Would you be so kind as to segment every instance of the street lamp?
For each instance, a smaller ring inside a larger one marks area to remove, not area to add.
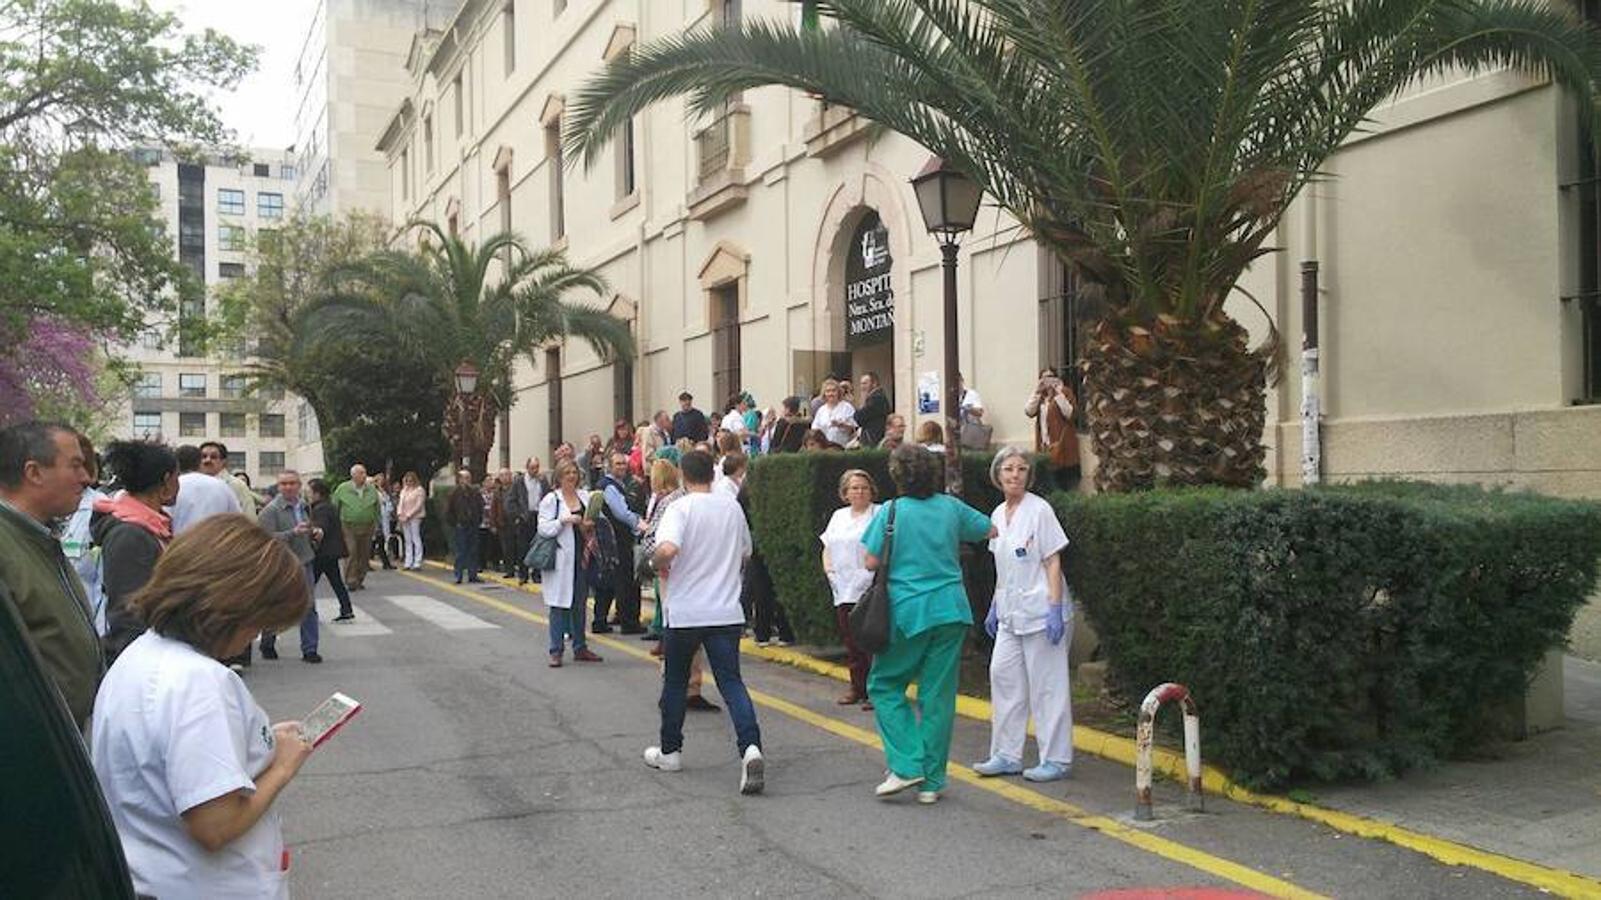
[[[982,192],[977,183],[935,155],[912,181],[927,230],[939,240],[943,258],[944,286],[944,367],[946,438],[946,491],[959,497],[962,492],[962,476],[959,458],[961,389],[957,386],[958,358],[957,315],[957,264],[960,236],[972,229],[978,213]]]
[[[479,369],[470,361],[463,361],[454,371],[454,375],[460,409],[460,424],[459,437],[461,456],[460,467],[465,468],[469,467],[468,440],[468,399],[476,390],[480,374]]]

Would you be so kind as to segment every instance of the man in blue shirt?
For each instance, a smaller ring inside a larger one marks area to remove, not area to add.
[[[679,439],[686,438],[697,443],[708,440],[710,433],[709,423],[704,413],[693,406],[693,395],[686,391],[679,395],[680,411],[672,417],[671,441],[676,444]]]
[[[608,622],[612,601],[616,600],[618,623],[623,634],[643,634],[646,630],[640,623],[641,593],[634,566],[635,537],[644,529],[638,510],[642,505],[639,484],[630,476],[628,456],[616,452],[610,459],[609,471],[597,481],[596,488],[601,491],[604,502],[603,516],[611,526],[616,539],[618,564],[614,569],[610,584],[596,587],[592,633],[607,633],[612,630]]]

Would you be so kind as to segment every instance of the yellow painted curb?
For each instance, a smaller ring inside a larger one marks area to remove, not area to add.
[[[1294,801],[1286,797],[1257,793],[1236,784],[1218,768],[1207,766],[1203,768],[1203,789],[1208,793],[1276,813],[1310,820],[1347,834],[1381,840],[1423,854],[1444,863],[1471,867],[1564,896],[1601,900],[1601,879],[1491,852],[1379,820]],[[1130,766],[1135,765],[1136,749],[1134,740],[1085,726],[1073,726],[1073,743],[1076,750]],[[787,648],[759,647],[749,640],[742,642],[742,653],[848,683],[848,668]],[[1186,763],[1181,753],[1153,747],[1153,770],[1177,781],[1187,781]],[[988,722],[992,717],[990,702],[980,698],[959,694],[956,713],[966,718]],[[490,579],[516,588],[515,582],[491,574]],[[429,565],[449,570],[449,566],[428,560]],[[536,584],[524,587],[537,593]]]
[[[1081,808],[1014,783],[980,777],[968,767],[952,762],[947,769],[951,778],[1039,812],[1049,814],[1141,850],[1274,897],[1317,900],[1324,896],[1244,865],[1128,825],[1113,818],[1092,813]],[[747,687],[753,702],[863,746],[882,748],[878,734],[761,691]],[[405,573],[450,592],[530,622],[547,624],[546,618],[508,602],[454,585]],[[588,641],[655,664],[660,661],[643,648],[603,635],[589,635]],[[747,641],[741,643],[745,652],[759,651]],[[490,575],[487,579],[505,584],[503,577]]]

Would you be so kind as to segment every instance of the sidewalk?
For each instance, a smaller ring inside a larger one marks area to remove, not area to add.
[[[1496,759],[1450,763],[1432,771],[1413,773],[1390,783],[1319,789],[1315,793],[1316,804],[1379,820],[1534,863],[1601,878],[1601,665],[1569,656],[1565,659],[1565,727],[1501,747]]]

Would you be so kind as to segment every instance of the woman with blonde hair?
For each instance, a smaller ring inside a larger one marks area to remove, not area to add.
[[[426,516],[426,494],[415,471],[408,471],[403,478],[403,483],[396,511],[396,516],[401,528],[404,542],[404,557],[402,568],[408,570],[418,570],[422,568],[423,546],[421,532],[423,520]]]
[[[859,429],[855,419],[855,406],[845,398],[842,383],[831,378],[824,381],[821,386],[822,402],[813,416],[812,429],[821,431],[829,442],[842,447],[851,442]],[[848,382],[843,383],[848,387]]]
[[[549,622],[549,667],[562,667],[566,642],[570,638],[575,662],[600,662],[602,658],[588,649],[584,628],[589,593],[583,551],[593,523],[586,519],[588,496],[579,489],[580,471],[576,463],[565,459],[555,466],[553,488],[539,503],[537,532],[540,537],[556,539],[555,566],[542,572],[541,584]]]
[[[257,633],[279,631],[301,622],[310,598],[305,572],[289,549],[243,515],[208,517],[172,541],[157,563],[149,582],[129,600],[149,628],[123,651],[99,687],[91,730],[91,751],[94,767],[122,843],[137,894],[166,897],[287,897],[288,857],[274,801],[313,752],[298,722],[271,723],[242,680],[221,661],[243,653]]]
[[[845,504],[834,512],[820,538],[823,545],[822,564],[832,590],[837,628],[847,653],[847,665],[850,672],[850,690],[836,701],[840,705],[862,704],[868,711],[873,708],[867,697],[867,680],[872,657],[857,645],[849,627],[849,615],[871,584],[873,575],[866,567],[862,539],[877,510],[877,489],[870,475],[862,469],[849,469],[840,476],[837,496]]]

